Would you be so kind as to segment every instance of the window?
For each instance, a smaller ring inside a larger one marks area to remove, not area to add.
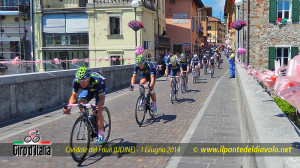
[[[110,34],[111,35],[119,35],[120,33],[120,17],[118,16],[114,16],[112,17],[113,16],[109,17]]]
[[[291,58],[290,55],[290,48],[279,48],[278,46],[276,53],[276,60],[280,62],[280,64],[285,66],[287,65],[290,58]]]
[[[278,0],[277,3],[277,16],[278,20],[280,18],[284,19],[282,18],[285,18],[289,20],[291,19],[291,7],[290,9],[291,5],[290,0]]]
[[[195,24],[195,20],[193,16],[192,18],[192,31],[194,31]]]
[[[151,49],[151,41],[144,41],[144,49]]]
[[[165,0],[163,0],[162,3],[162,13],[165,13]]]
[[[120,59],[119,61],[120,56],[111,56],[111,66],[120,65],[121,65]]]
[[[175,0],[170,0],[170,4],[176,4]]]
[[[211,30],[211,26],[208,26],[208,30]]]
[[[45,45],[44,45],[45,47],[54,46],[70,46],[74,45],[79,46],[87,46],[89,43],[88,34],[86,33],[72,34],[74,33],[66,34],[60,34],[44,33]]]

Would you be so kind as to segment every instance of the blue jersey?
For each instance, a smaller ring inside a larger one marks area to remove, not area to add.
[[[105,79],[100,76],[100,75],[96,73],[92,73],[90,79],[90,83],[86,88],[82,88],[79,83],[78,79],[74,79],[73,81],[72,88],[72,92],[74,93],[78,93],[79,89],[88,90],[86,91],[94,92],[98,94],[100,94],[104,92],[105,92]]]
[[[194,67],[200,63],[200,62],[199,58],[195,58],[197,59],[193,58],[191,62],[193,67]]]
[[[136,64],[134,68],[133,74],[137,74],[137,71],[142,71],[140,72],[144,75],[153,75],[151,74],[155,75],[156,74],[156,70],[154,65],[151,63],[146,61],[145,64],[144,68],[142,69],[141,70],[137,64]]]
[[[169,65],[165,68],[168,69],[169,71],[173,70],[171,71],[177,71],[181,69],[182,67],[181,63],[179,62],[178,61],[174,67],[171,62],[170,64],[169,62]]]
[[[185,61],[181,60],[180,63],[182,65],[183,71],[187,71],[187,67],[190,65],[190,61],[188,60]]]

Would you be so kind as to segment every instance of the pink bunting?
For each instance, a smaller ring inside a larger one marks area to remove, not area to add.
[[[15,58],[11,63],[16,66],[20,64],[19,57],[15,57]]]
[[[72,62],[74,64],[79,60],[77,59],[73,59]]]
[[[85,59],[85,61],[84,59],[85,63],[89,63],[89,59]]]
[[[36,65],[39,65],[41,62],[40,58],[39,60],[38,58],[35,62]]]
[[[60,62],[61,61],[57,58],[54,58],[54,60],[55,64],[59,64]]]

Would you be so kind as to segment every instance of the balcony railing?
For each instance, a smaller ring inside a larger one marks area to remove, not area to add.
[[[4,0],[0,1],[0,10],[5,11],[28,11],[30,9],[30,5],[29,0]]]
[[[58,1],[41,0],[41,3],[44,9],[57,8],[55,9],[64,8],[71,8],[90,7],[88,6],[92,7],[94,3],[96,7],[100,7],[117,6],[131,6],[131,4],[132,0],[69,0],[67,4],[65,1],[61,1],[57,2]],[[149,9],[154,10],[155,10],[155,0],[140,0],[141,5],[142,5]]]
[[[170,47],[170,39],[166,37],[159,35],[156,34],[155,37],[155,43],[156,47]]]

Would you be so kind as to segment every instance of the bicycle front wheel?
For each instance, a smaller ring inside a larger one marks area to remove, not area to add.
[[[103,143],[107,143],[109,139],[111,131],[111,118],[110,113],[107,107],[103,107],[102,110],[102,114],[104,119],[103,128],[104,138],[106,139],[104,139]]]
[[[80,163],[84,161],[86,156],[87,156],[90,145],[90,133],[91,128],[87,121],[84,117],[79,117],[75,122],[72,129],[70,140],[71,153],[73,160]],[[77,151],[73,150],[77,148],[87,149],[82,152],[75,152]]]
[[[135,112],[136,121],[139,126],[141,126],[142,125],[145,118],[145,114],[147,109],[146,110],[146,106],[145,103],[144,98],[143,96],[139,96],[139,98],[137,100]]]

